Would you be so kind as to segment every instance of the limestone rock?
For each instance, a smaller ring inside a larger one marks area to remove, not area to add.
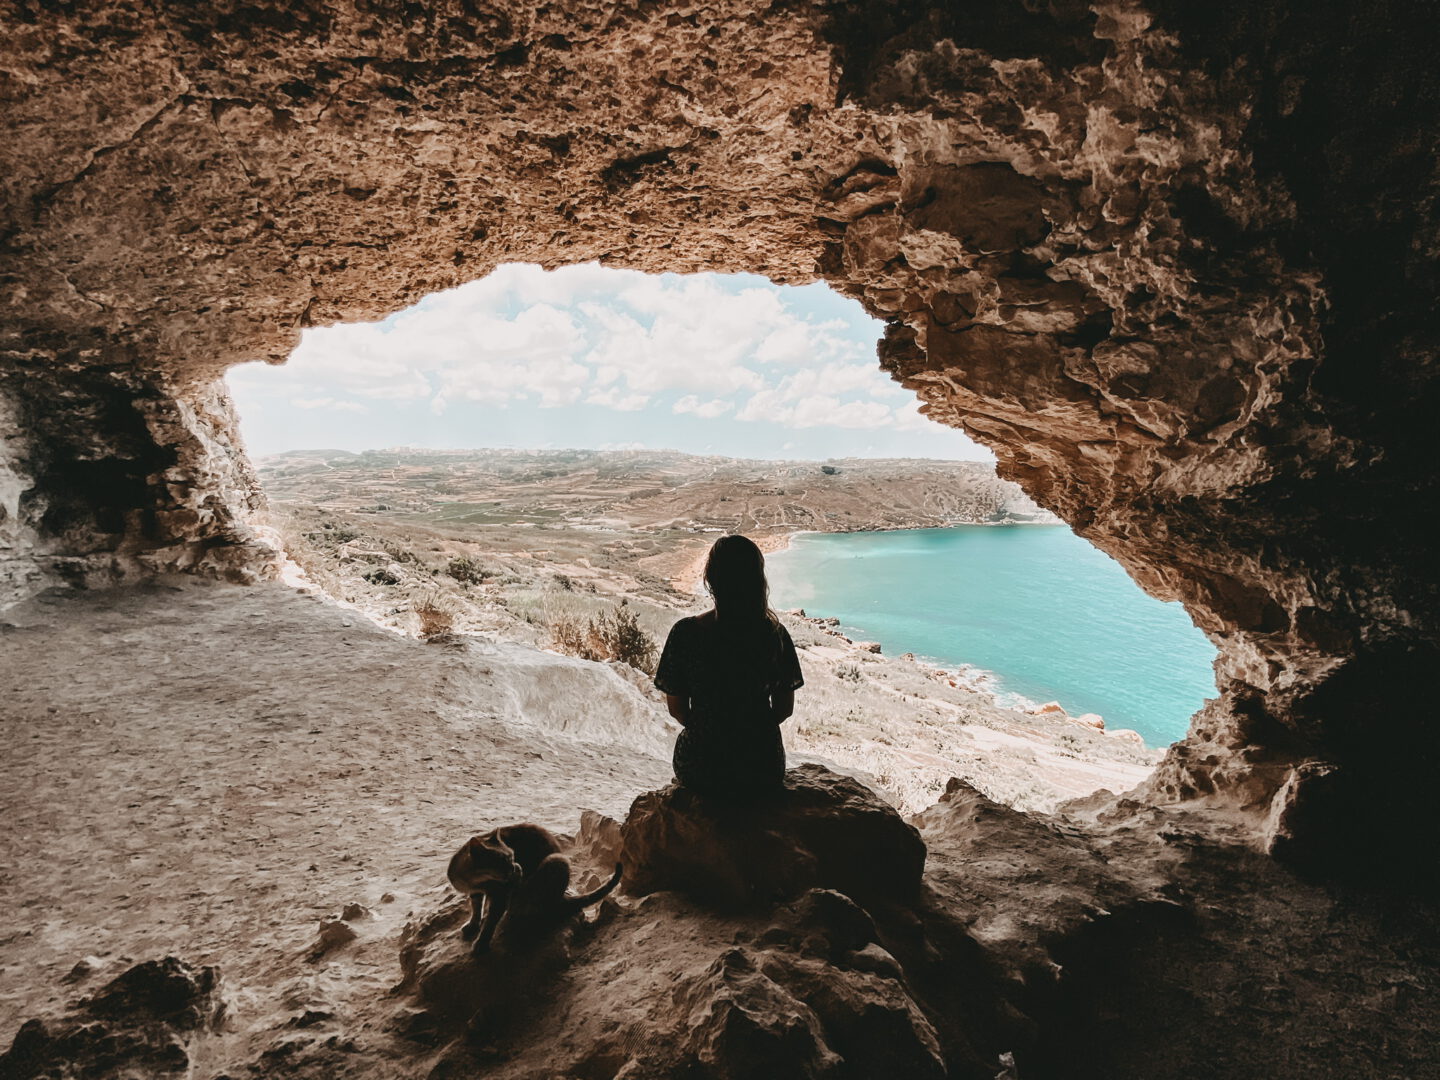
[[[82,1008],[96,1016],[166,1024],[180,1030],[194,1030],[216,1027],[226,1008],[220,994],[220,976],[218,968],[193,966],[171,955],[158,961],[143,962],[125,971],[82,1003]]]
[[[671,889],[724,908],[763,904],[813,888],[832,888],[862,901],[907,902],[917,896],[926,852],[915,828],[859,781],[833,773],[821,765],[807,764],[787,772],[784,790],[767,803],[744,808],[708,801],[677,785],[637,797],[622,828],[623,891],[632,896]]]
[[[217,1030],[226,1009],[220,994],[218,968],[195,967],[173,956],[133,966],[80,1003],[60,1022],[29,1020],[20,1028],[8,1052],[0,1056],[0,1075],[18,1080],[56,1076],[84,1076],[93,1080],[126,1080],[138,1076],[165,1076],[190,1072],[192,1065],[188,1043],[198,1033]]]
[[[726,950],[703,972],[684,981],[677,994],[686,1007],[678,1045],[681,1061],[693,1060],[723,1076],[907,1077],[922,1078],[968,1075],[976,1062],[957,1059],[947,1065],[934,1028],[911,994],[899,961],[880,945],[872,917],[841,893],[814,889],[774,912],[769,926],[754,939]]]
[[[359,936],[357,931],[342,918],[331,917],[321,921],[319,925],[317,939],[309,955],[311,961],[317,961],[336,949],[354,940]]]
[[[727,1080],[739,1080],[765,1074],[813,1078],[839,1075],[843,1060],[827,1046],[817,1017],[808,1007],[761,971],[754,955],[736,947],[718,958],[709,970],[678,988],[677,999],[689,1038],[684,1052],[709,1074]]]

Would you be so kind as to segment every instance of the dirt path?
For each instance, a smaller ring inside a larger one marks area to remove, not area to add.
[[[251,995],[236,1008],[264,1013],[320,993],[325,980],[380,984],[395,977],[392,935],[418,900],[444,890],[444,863],[465,836],[506,821],[531,820],[572,832],[583,807],[621,816],[635,794],[668,781],[669,763],[613,745],[595,745],[526,725],[516,711],[525,704],[502,654],[474,647],[429,645],[384,631],[355,614],[281,586],[237,587],[185,580],[130,590],[42,598],[0,616],[0,717],[7,746],[0,769],[0,911],[0,1043],[7,1044],[22,1020],[77,995],[60,977],[89,955],[101,970],[171,952],[196,962],[223,962],[225,976]],[[348,973],[306,966],[319,919],[352,902],[371,908],[376,949],[357,949]],[[541,666],[522,675],[541,690],[555,674]]]

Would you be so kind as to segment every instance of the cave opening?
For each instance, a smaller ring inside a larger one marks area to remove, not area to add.
[[[571,631],[623,596],[656,642],[695,598],[694,562],[707,534],[746,531],[771,550],[772,601],[830,635],[810,642],[824,693],[802,700],[791,748],[863,769],[911,811],[925,808],[952,774],[977,780],[990,795],[1022,808],[1048,810],[1064,798],[1136,786],[1214,690],[1214,649],[1178,606],[1148,597],[1119,566],[994,474],[993,456],[956,430],[927,420],[912,394],[876,367],[875,344],[885,325],[824,285],[784,286],[750,274],[655,275],[589,264],[554,269],[514,263],[373,322],[310,328],[285,364],[232,367],[226,378],[285,547],[325,590],[397,629],[431,633],[436,626],[510,634],[538,646],[585,652]],[[981,767],[1009,732],[1043,732],[1029,768],[1007,760]],[[860,691],[888,685],[909,687],[892,702]],[[831,646],[874,643],[836,663]]]
[[[6,715],[4,888],[15,914],[3,961],[30,983],[0,996],[0,1022],[27,1060],[95,1049],[96,1068],[211,1063],[228,1071],[383,1074],[399,1060],[469,1075],[468,1036],[445,1058],[411,999],[378,993],[376,973],[417,955],[408,905],[434,930],[438,838],[472,831],[480,808],[573,828],[577,801],[612,819],[669,777],[662,753],[594,755],[584,745],[629,739],[626,715],[589,708],[597,691],[634,700],[626,674],[485,640],[464,654],[440,634],[410,641],[273,582],[282,560],[222,375],[236,364],[285,358],[305,328],[382,317],[509,262],[616,265],[647,272],[749,271],[794,286],[822,280],[884,323],[880,363],[929,413],[992,448],[1000,474],[1122,566],[1151,596],[1180,602],[1219,649],[1218,690],[1147,781],[1122,795],[1072,801],[1062,817],[1013,812],[960,780],[924,815],[926,907],[881,930],[832,897],[813,897],[745,940],[660,898],[600,929],[601,958],[547,1026],[566,1040],[515,1039],[515,1075],[755,1074],[756,1031],[795,1052],[794,1075],[1029,1077],[1428,1075],[1434,1071],[1437,729],[1426,712],[1439,656],[1430,430],[1437,403],[1436,41],[1409,4],[1226,3],[1219,14],[1174,3],[844,3],[275,5],[13,4],[0,67],[0,247],[7,316],[0,337],[0,604]],[[181,988],[186,1007],[162,1016],[97,990],[135,956],[117,990]],[[661,1008],[614,1025],[604,1006],[623,983]],[[695,949],[656,967],[652,917]],[[221,965],[246,1006],[227,1013],[215,967],[192,968],[173,954]],[[408,575],[413,564],[376,546],[375,575]],[[592,601],[578,571],[550,591]]]

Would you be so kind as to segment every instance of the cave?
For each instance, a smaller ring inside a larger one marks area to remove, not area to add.
[[[392,4],[47,5],[10,4],[3,48],[5,321],[0,353],[0,599],[19,600],[55,584],[92,588],[178,573],[259,584],[277,573],[263,502],[220,377],[231,364],[286,358],[303,327],[382,316],[511,261],[552,267],[588,261],[655,272],[746,271],[794,285],[822,280],[886,323],[879,365],[920,397],[931,420],[957,426],[996,453],[1001,473],[1119,562],[1154,596],[1180,600],[1217,647],[1220,691],[1145,786],[1108,806],[1107,815],[1203,814],[1225,821],[1241,875],[1275,862],[1292,881],[1429,898],[1439,866],[1432,796],[1438,737],[1425,712],[1436,655],[1437,593],[1427,512],[1436,488],[1428,424],[1437,407],[1436,350],[1436,28],[1399,4],[1110,2],[840,3]],[[1075,971],[1096,970],[1103,940],[1069,943]]]

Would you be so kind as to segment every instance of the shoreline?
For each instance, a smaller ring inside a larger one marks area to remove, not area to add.
[[[829,614],[818,614],[810,602],[789,612],[839,638],[844,644],[878,652],[882,646],[888,655],[894,655],[933,670],[935,674],[951,680],[950,685],[984,697],[996,708],[1029,716],[1054,715],[1103,732],[1132,738],[1144,748],[1161,750],[1182,738],[1184,734],[1167,737],[1165,732],[1141,734],[1124,715],[1118,721],[1104,708],[1097,710],[1094,703],[1078,705],[1063,691],[1040,695],[1016,689],[1004,672],[966,659],[910,649],[889,640],[882,641],[873,628]],[[943,532],[970,527],[994,528],[1003,523],[959,523],[945,526],[921,526],[893,529],[803,530],[826,535],[877,533]],[[790,540],[798,531],[776,546],[777,552],[792,548]],[[811,601],[819,603],[820,597],[810,596]],[[828,610],[820,603],[819,611]]]
[[[676,590],[689,595],[703,596],[703,572],[709,549],[713,541],[705,543],[701,552],[679,572],[671,578],[671,584]],[[796,530],[749,537],[766,556],[787,550],[790,546],[792,538],[800,533],[815,530]]]
[[[998,673],[971,663],[908,652],[896,655],[951,680],[950,684],[989,699],[994,707],[1031,715],[1037,715],[1046,705],[1017,692],[1003,689],[999,686],[1002,676]],[[981,523],[959,523],[945,526],[918,526],[896,529],[798,530],[750,537],[767,557],[791,550],[795,536],[810,534],[837,535],[883,532],[907,532],[981,525]],[[686,594],[701,597],[705,596],[702,577],[709,546],[672,579],[672,585]],[[855,640],[847,637],[839,625],[826,625],[826,618],[805,614],[798,617],[839,638],[849,647],[856,647]],[[986,523],[981,527],[995,527],[1002,524],[1046,524],[1042,523]],[[1061,714],[1073,720],[1074,715],[1062,709]],[[862,628],[846,626],[856,631]]]
[[[789,550],[794,537],[807,534],[846,535],[882,532],[910,532],[972,527],[987,528],[1068,526],[1062,519],[1053,521],[1030,521],[1016,520],[980,522],[968,521],[951,522],[938,525],[928,524],[888,527],[841,529],[800,529],[766,533],[758,536],[747,535],[766,555],[777,554]],[[708,542],[703,552],[669,579],[676,591],[697,595],[702,593],[703,570],[708,548]]]

